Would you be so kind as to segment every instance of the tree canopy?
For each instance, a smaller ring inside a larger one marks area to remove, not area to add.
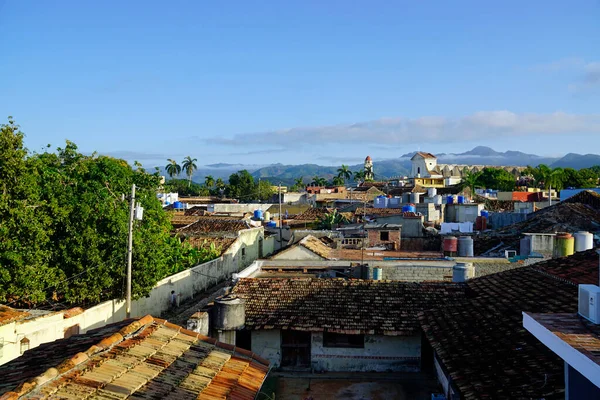
[[[136,185],[136,199],[145,209],[143,221],[136,221],[133,239],[133,298],[147,294],[158,280],[190,266],[191,260],[195,263],[215,256],[208,251],[201,254],[181,244],[178,239],[170,236],[171,222],[156,196],[160,183],[159,172],[149,173],[141,167],[133,169],[126,161],[106,156],[86,155],[79,152],[75,144],[68,141],[64,147],[52,152],[29,154],[23,144],[23,134],[10,118],[9,123],[0,126],[0,302],[19,305],[37,305],[48,300],[61,303],[87,305],[109,299],[123,297],[129,213],[129,202],[121,199],[130,192],[132,183]]]

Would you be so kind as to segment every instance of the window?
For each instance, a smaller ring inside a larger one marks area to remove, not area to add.
[[[417,170],[417,174],[420,174],[420,167],[418,167]]]
[[[243,259],[245,259],[246,255],[246,248],[242,248],[241,251],[242,260]]]
[[[326,347],[357,348],[364,348],[364,335],[341,334],[330,332],[324,332],[323,337],[323,346]]]
[[[383,241],[389,241],[389,232],[387,231],[381,231],[380,234],[380,240]]]

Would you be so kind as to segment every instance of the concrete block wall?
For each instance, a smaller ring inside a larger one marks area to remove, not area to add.
[[[400,249],[400,239],[401,234],[399,229],[391,230],[367,229],[368,241],[368,246],[381,246],[395,245],[397,249]],[[381,232],[388,232],[388,240],[382,240],[381,238]]]
[[[231,277],[233,273],[238,272],[248,266],[258,258],[259,250],[259,238],[264,236],[263,228],[254,228],[239,232],[237,239],[221,257],[171,276],[159,281],[147,296],[132,301],[131,317],[140,317],[148,314],[158,317],[169,308],[170,293],[173,290],[180,295],[179,300],[184,301],[220,282]],[[89,330],[98,328],[113,323],[121,321],[126,318],[126,312],[125,301],[121,299],[114,299],[99,304],[86,310],[82,313],[65,319],[62,312],[47,315],[14,323],[4,325],[0,327],[0,338],[4,344],[1,348],[0,355],[0,365],[20,356],[20,350],[19,341],[26,336],[30,341],[30,349],[45,343],[64,338],[65,330],[77,324],[80,333],[85,333]],[[245,255],[241,256],[243,248]]]
[[[400,265],[396,266],[382,266],[382,279],[387,280],[391,280],[409,282],[436,281],[452,281],[452,271],[453,265],[447,266],[403,266]]]
[[[409,372],[418,372],[420,368],[421,348],[421,340],[420,336],[403,337],[399,336],[365,335],[364,348],[353,348],[323,347],[323,332],[316,332],[312,334],[311,353],[311,366],[315,371],[356,372],[384,372],[388,371]]]

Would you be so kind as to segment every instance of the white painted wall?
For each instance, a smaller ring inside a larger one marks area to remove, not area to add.
[[[294,245],[294,246],[279,253],[275,255],[270,259],[274,260],[310,260],[324,260],[324,258],[300,245]]]
[[[171,276],[159,281],[151,291],[148,296],[132,301],[131,317],[139,317],[149,314],[155,316],[159,316],[169,308],[169,298],[172,290],[181,295],[179,299],[183,301],[232,276],[233,273],[241,271],[258,259],[259,247],[259,238],[264,237],[264,231],[261,227],[240,231],[236,240],[221,257]],[[26,337],[30,340],[30,348],[36,347],[43,343],[51,342],[64,337],[64,331],[74,325],[79,325],[79,333],[84,333],[90,330],[121,321],[126,318],[125,301],[118,299],[113,299],[99,304],[86,310],[81,314],[65,319],[62,312],[54,313],[35,318],[0,326],[0,343],[2,347],[0,351],[0,365],[20,356],[20,340]],[[245,256],[242,256],[242,249],[245,249]]]
[[[410,177],[414,178],[419,176],[419,173],[421,178],[426,178],[430,177],[429,170],[437,166],[437,159],[425,159],[417,155],[411,162],[412,165],[411,170],[411,175]],[[420,173],[418,172],[420,168]]]
[[[251,351],[270,361],[272,368],[278,368],[281,363],[281,337],[280,330],[276,329],[271,330],[255,330],[251,332]]]
[[[399,336],[365,335],[365,345],[364,349],[350,348],[335,348],[323,346],[323,332],[312,333],[312,344],[311,349],[312,367],[317,371],[338,371],[342,372],[367,371],[383,372],[388,371],[419,371],[421,352],[421,340],[420,336],[403,337]]]
[[[265,211],[270,208],[274,204],[256,203],[250,203],[246,204],[210,204],[206,207],[209,212],[224,213],[242,213],[253,212],[259,209]]]

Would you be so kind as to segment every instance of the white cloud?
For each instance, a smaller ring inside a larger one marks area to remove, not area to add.
[[[573,75],[573,82],[567,86],[572,93],[589,93],[600,89],[600,62],[592,61],[587,61],[582,58],[574,58],[566,58],[549,63],[536,65],[531,68],[533,71],[554,73],[563,72],[569,73]]]
[[[476,140],[494,139],[501,135],[507,137],[560,134],[600,134],[600,114],[585,115],[560,112],[543,114],[531,113],[517,113],[502,110],[498,111],[483,111],[459,118],[452,118],[433,116],[414,118],[386,118],[370,121],[326,126],[302,127],[236,135],[232,138],[220,140],[218,144],[238,146],[242,144],[257,143],[278,147],[297,148],[308,146],[315,148],[327,144],[363,145],[398,145],[428,143],[452,143]]]

